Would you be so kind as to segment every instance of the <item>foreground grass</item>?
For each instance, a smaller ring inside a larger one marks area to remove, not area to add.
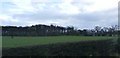
[[[115,37],[110,37],[104,36],[106,37],[98,36],[55,36],[41,37],[16,37],[12,38],[9,36],[6,36],[2,37],[2,47],[5,48],[10,48],[23,47],[28,46],[41,45],[49,44],[60,43],[74,42],[85,41],[101,40],[110,39],[112,38],[115,39]]]

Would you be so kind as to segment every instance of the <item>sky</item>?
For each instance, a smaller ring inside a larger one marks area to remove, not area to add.
[[[73,26],[77,28],[81,28],[84,29],[89,28],[94,28],[95,26],[99,26],[103,27],[110,26],[118,24],[118,4],[119,0],[0,0],[0,25],[5,26],[29,26],[39,24],[43,24],[48,25],[52,24],[60,26]]]

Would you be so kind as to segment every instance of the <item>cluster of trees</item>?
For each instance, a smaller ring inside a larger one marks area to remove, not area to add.
[[[86,29],[80,30],[82,29],[76,29],[73,27],[67,26],[69,27],[56,26],[51,24],[50,26],[46,25],[38,24],[40,25],[35,25],[23,27],[11,26],[2,26],[2,36],[53,36],[68,35],[74,35],[89,36],[116,36],[119,32],[120,34],[120,32],[117,25],[110,27],[103,27],[97,26],[93,29],[90,30]]]

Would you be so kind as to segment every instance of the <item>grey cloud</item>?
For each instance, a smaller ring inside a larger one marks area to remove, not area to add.
[[[65,25],[71,25],[76,26],[80,28],[82,27],[83,28],[92,28],[96,25],[98,25],[102,26],[107,25],[108,26],[109,25],[113,25],[117,23],[117,10],[116,12],[117,9],[116,8],[114,9],[103,11],[91,13],[83,13],[82,15],[82,13],[75,15],[68,15],[60,14],[56,12],[46,11],[42,12],[32,13],[18,14],[19,15],[15,14],[14,17],[21,19],[22,22],[22,18],[24,20],[33,21],[31,20],[38,21],[43,21],[43,22],[47,20],[52,20],[50,21],[54,20],[58,21],[55,19],[68,20],[72,20],[65,23],[68,23]]]
[[[117,8],[112,9],[104,11],[95,12],[91,13],[81,13],[74,15],[68,15],[60,13],[59,10],[60,10],[58,6],[57,8],[57,4],[63,3],[61,2],[57,3],[59,2],[50,3],[49,1],[49,3],[45,3],[45,6],[43,8],[45,9],[42,11],[35,11],[34,13],[32,12],[25,12],[21,14],[16,14],[14,13],[9,15],[14,19],[19,19],[19,22],[5,21],[0,22],[1,24],[6,25],[28,25],[30,21],[31,22],[35,22],[44,21],[42,22],[46,21],[50,21],[54,20],[52,21],[57,21],[59,22],[59,19],[64,21],[65,20],[67,21],[63,23],[63,22],[61,22],[59,23],[63,24],[63,26],[70,25],[77,26],[75,27],[82,28],[92,28],[96,25],[104,26],[105,25],[113,25],[117,23]],[[82,3],[79,5],[88,5],[92,3],[77,2],[72,2],[71,4],[79,6],[78,3]],[[36,5],[41,3],[32,3],[32,6],[36,8],[37,8]],[[53,5],[56,7],[49,7]],[[8,11],[7,13],[9,13]]]
[[[29,20],[43,20],[56,19],[67,19],[69,16],[61,14],[59,14],[52,12],[44,12],[46,11],[43,12],[31,13],[17,14],[13,15],[14,18],[24,19]]]
[[[91,22],[98,22],[102,20],[108,20],[108,21],[112,19],[116,19],[117,17],[117,8],[113,8],[115,9],[106,10],[106,11],[95,12],[91,13],[87,13],[76,15],[72,16],[76,19],[78,19]]]
[[[75,15],[72,16],[73,19],[74,17],[74,21],[72,23],[73,25],[78,27],[81,28],[95,28],[93,27],[97,25],[102,26],[109,26],[113,25],[118,24],[118,19],[117,21],[118,17],[117,14],[118,16],[117,12],[117,8],[113,8],[115,9],[106,10],[106,11],[95,12],[91,13],[87,13]]]
[[[7,21],[2,21],[1,23],[0,21],[0,25],[7,26],[27,26],[29,23],[23,21],[19,22]]]

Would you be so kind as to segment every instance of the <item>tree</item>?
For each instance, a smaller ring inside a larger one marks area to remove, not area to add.
[[[96,28],[94,28],[97,36],[99,36],[100,35],[101,27],[97,26],[94,27]]]

